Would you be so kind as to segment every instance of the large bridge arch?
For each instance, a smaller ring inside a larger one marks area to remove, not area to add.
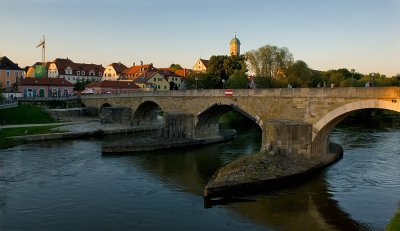
[[[164,110],[163,109],[161,105],[153,101],[144,101],[138,106],[133,115],[132,120],[132,125],[136,126],[141,125],[147,125],[158,124],[159,115],[160,117]]]
[[[262,131],[262,125],[263,123],[259,116],[255,116],[249,113],[242,109],[237,105],[231,104],[227,104],[215,103],[204,110],[197,115],[197,119],[195,125],[195,137],[199,138],[201,137],[205,137],[218,135],[219,131],[219,120],[222,116],[228,112],[233,110],[243,115],[253,122],[259,126]]]
[[[354,102],[346,104],[335,109],[331,111],[321,118],[318,122],[313,125],[312,140],[312,153],[315,155],[319,155],[328,151],[328,142],[329,136],[333,128],[344,119],[355,111],[366,109],[381,109],[395,111],[400,113],[400,103],[396,99],[390,100],[371,99],[373,100],[367,100]]]
[[[103,112],[103,109],[107,107],[111,107],[112,105],[109,103],[103,103],[100,107],[98,113],[100,116]]]

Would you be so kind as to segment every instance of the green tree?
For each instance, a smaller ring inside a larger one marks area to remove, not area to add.
[[[293,56],[286,47],[280,48],[276,46],[267,45],[255,50],[253,50],[246,53],[246,59],[249,65],[249,69],[254,72],[257,78],[269,78],[270,82],[268,85],[265,80],[258,79],[259,83],[264,83],[258,86],[265,85],[273,86],[273,82],[280,81],[285,78],[287,71],[289,67],[293,62]]]
[[[234,72],[229,78],[226,82],[226,87],[228,88],[239,89],[243,89],[248,88],[248,82],[247,78],[245,74],[245,71],[241,70],[235,70]]]
[[[74,85],[74,91],[81,91],[85,89],[86,85],[90,83],[92,81],[86,80],[78,80]]]
[[[217,83],[216,88],[222,88],[222,80],[228,81],[229,76],[233,75],[236,70],[239,70],[246,71],[246,66],[245,57],[244,55],[238,56],[226,56],[220,55],[218,56],[212,56],[209,61],[208,64],[207,73],[208,73],[212,76],[213,76],[215,82]]]
[[[208,73],[200,73],[192,72],[188,77],[186,81],[186,84],[189,89],[214,89],[219,83],[217,79],[210,74]]]
[[[295,87],[310,87],[312,83],[313,74],[306,63],[301,60],[299,60],[294,63],[288,68],[288,76],[287,74],[288,83]]]
[[[176,70],[183,69],[181,66],[182,65],[176,64],[171,64],[169,68],[173,71],[175,72]]]

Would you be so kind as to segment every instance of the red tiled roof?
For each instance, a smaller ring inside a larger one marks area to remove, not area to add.
[[[188,77],[188,76],[192,70],[190,69],[179,69],[175,71],[175,75],[176,74],[181,77]]]
[[[68,81],[63,78],[26,78],[22,80],[17,84],[19,85],[25,86],[27,85],[46,86],[75,86],[70,82]]]
[[[59,74],[65,74],[65,71],[69,66],[72,70],[74,75],[78,74],[75,72],[80,71],[85,71],[85,74],[88,75],[90,71],[94,71],[96,76],[100,73],[99,72],[103,73],[105,69],[102,65],[92,64],[79,63],[75,63],[71,60],[67,58],[68,59],[64,59],[58,58],[53,61],[54,62],[58,70]]]
[[[149,70],[153,69],[153,65],[151,64],[147,64],[143,65],[133,66],[129,68],[122,72],[125,74],[128,75],[134,74],[140,71],[145,70]]]

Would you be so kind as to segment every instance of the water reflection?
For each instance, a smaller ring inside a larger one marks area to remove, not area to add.
[[[333,132],[332,139],[345,147],[345,158],[308,182],[285,189],[272,191],[250,197],[219,201],[210,208],[204,208],[203,187],[218,168],[241,155],[253,153],[259,149],[261,141],[260,131],[251,129],[243,130],[238,129],[239,135],[234,141],[197,148],[137,154],[129,156],[101,156],[101,144],[114,140],[127,139],[150,135],[145,133],[106,137],[100,140],[94,139],[36,143],[18,146],[12,149],[0,151],[0,230],[153,230],[170,230],[185,229],[200,230],[213,228],[219,230],[382,230],[396,209],[400,190],[400,161],[398,137],[400,133],[398,126],[381,130],[371,130],[340,128]],[[382,215],[364,213],[359,211],[366,208]]]
[[[214,201],[212,205],[225,208],[264,226],[278,230],[369,230],[368,226],[357,223],[346,212],[342,211],[329,192],[325,178],[325,173],[321,173],[309,182],[287,189],[270,192],[255,196],[243,198],[225,198],[219,201]],[[215,154],[222,145],[215,145],[196,150],[188,150],[153,154],[151,155],[143,154],[125,158],[131,158],[134,163],[140,163],[140,166],[151,172],[158,174],[163,179],[173,183],[182,190],[193,193],[199,196],[203,196],[203,189],[208,180],[223,162],[220,156]],[[207,203],[205,207],[213,208]]]

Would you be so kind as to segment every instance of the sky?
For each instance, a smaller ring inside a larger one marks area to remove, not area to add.
[[[229,41],[236,35],[242,43],[241,54],[268,45],[288,48],[296,60],[304,60],[310,68],[323,71],[341,68],[354,69],[360,73],[366,74],[374,72],[392,76],[400,73],[400,0],[205,0],[11,0],[0,0],[0,17],[2,24],[0,35],[0,56],[6,56],[23,67],[33,64],[41,60],[41,49],[36,47],[44,34],[46,41],[46,61],[51,61],[57,58],[68,58],[78,63],[94,63],[106,66],[113,62],[121,62],[129,67],[140,62],[152,63],[157,67],[167,67],[174,62],[186,68],[191,68],[199,58],[208,59],[213,55],[229,55]]]

